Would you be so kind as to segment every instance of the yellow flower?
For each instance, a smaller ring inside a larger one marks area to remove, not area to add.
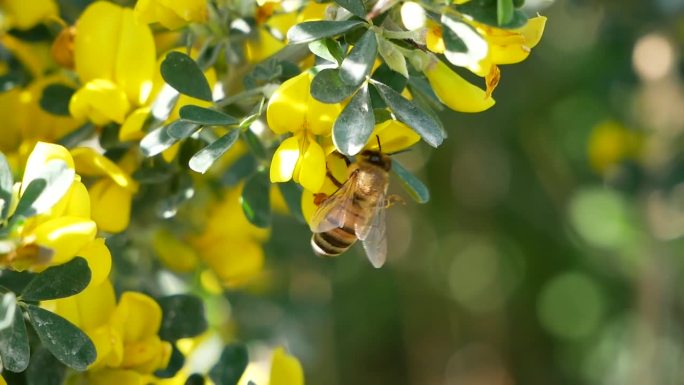
[[[95,124],[103,124],[112,120],[121,124],[131,108],[142,105],[148,98],[151,89],[154,74],[156,53],[152,34],[148,26],[135,20],[133,10],[121,7],[109,2],[99,1],[89,5],[78,20],[74,54],[75,68],[81,80],[85,85],[72,96],[69,108],[74,117],[91,119]]]
[[[247,61],[254,63],[262,61],[282,49],[286,45],[285,36],[290,27],[298,23],[306,21],[320,20],[324,17],[328,4],[310,1],[297,13],[290,10],[283,10],[279,1],[275,2],[266,2],[257,6],[256,17],[256,21],[259,26],[255,39],[248,40],[245,45],[245,50]],[[281,38],[274,37],[273,32],[280,34]],[[277,11],[283,11],[278,14]]]
[[[130,213],[133,194],[137,192],[139,186],[124,169],[91,148],[82,147],[71,150],[77,170],[81,175],[105,177],[96,181],[90,188],[92,218],[101,230],[113,233],[121,232],[127,228],[130,221]],[[121,164],[131,162],[130,158],[136,155],[131,150],[124,159]],[[116,210],[111,209],[116,206]]]
[[[300,363],[296,357],[287,354],[282,347],[279,347],[274,350],[273,355],[270,373],[270,385],[304,385],[304,377],[303,370]]]
[[[34,245],[51,252],[51,259],[42,263],[39,259],[17,260],[11,265],[18,269],[33,268],[39,270],[48,266],[67,262],[77,255],[85,258],[92,272],[91,285],[98,284],[108,276],[111,265],[111,256],[102,239],[96,238],[97,228],[96,223],[90,219],[90,201],[87,191],[74,171],[74,162],[70,154],[65,148],[58,145],[39,142],[29,156],[19,192],[19,196],[23,195],[30,182],[41,177],[41,171],[52,162],[64,162],[72,180],[71,184],[61,197],[59,191],[53,191],[58,196],[50,195],[43,199],[51,199],[55,201],[51,208],[46,212],[27,219],[15,232],[24,247]]]
[[[483,58],[478,58],[458,64],[467,68],[479,76],[484,77],[492,71],[492,66],[519,63],[528,57],[531,49],[537,45],[541,38],[547,18],[542,16],[538,16],[528,20],[525,26],[517,29],[502,29],[475,22],[470,23],[487,44],[487,52]],[[433,23],[428,25],[426,36],[426,41],[428,49],[436,53],[444,53],[445,47],[440,26]]]
[[[434,62],[428,65],[424,72],[435,93],[444,104],[455,111],[472,113],[486,110],[495,104],[494,99],[484,90],[472,84],[453,71],[444,63],[436,59]]]
[[[59,14],[58,6],[54,0],[4,0],[0,5],[5,14],[7,21],[8,27],[13,27],[24,30],[29,29],[42,22],[50,18],[56,18]]]
[[[610,170],[610,168],[617,165],[624,160],[630,158],[636,158],[641,148],[641,139],[639,135],[616,122],[612,121],[606,121],[599,124],[594,127],[590,136],[588,146],[588,156],[591,167],[597,172],[602,174]]]
[[[0,374],[0,385],[7,385],[7,384],[3,377]]]
[[[272,96],[267,109],[267,118],[269,126],[276,134],[293,133],[292,137],[285,139],[276,150],[271,163],[270,176],[272,182],[285,182],[293,179],[308,190],[318,192],[322,186],[325,178],[325,154],[321,146],[316,140],[315,135],[330,136],[334,121],[342,110],[341,104],[325,104],[314,99],[310,94],[309,90],[313,75],[309,72],[305,72],[284,82]]]
[[[178,29],[192,22],[202,22],[206,21],[208,16],[206,0],[140,0],[136,3],[135,10],[135,15],[141,21],[148,24],[157,22],[169,29]]]
[[[171,345],[167,342],[161,341],[158,335],[162,317],[161,308],[152,298],[138,292],[124,292],[117,305],[112,284],[107,279],[100,284],[89,287],[75,296],[43,302],[41,306],[62,316],[83,330],[92,339],[97,351],[97,359],[89,368],[88,379],[94,383],[110,384],[109,379],[116,378],[132,378],[149,379],[154,371],[165,368],[171,355]]]
[[[244,284],[261,272],[264,262],[264,254],[261,244],[269,237],[269,231],[255,226],[248,221],[243,212],[240,200],[242,187],[227,190],[221,200],[212,203],[205,209],[208,216],[203,233],[196,237],[189,239],[189,243],[197,250],[197,255],[216,275],[225,286],[232,287]],[[230,221],[225,220],[230,217]]]

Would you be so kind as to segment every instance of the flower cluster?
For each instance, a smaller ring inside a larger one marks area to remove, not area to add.
[[[0,152],[0,264],[19,284],[0,271],[0,355],[6,370],[24,374],[30,354],[48,350],[57,372],[69,367],[69,381],[96,384],[192,384],[193,376],[218,384],[264,379],[272,385],[304,383],[300,362],[275,345],[284,339],[278,334],[265,338],[272,360],[266,377],[249,355],[256,349],[234,342],[243,337],[229,310],[231,294],[269,280],[265,244],[278,235],[270,226],[288,215],[309,222],[322,196],[333,194],[346,179],[355,156],[367,149],[393,155],[410,149],[422,141],[437,148],[451,131],[438,119],[443,108],[468,113],[485,111],[495,104],[492,94],[501,78],[499,66],[524,61],[541,38],[546,19],[539,15],[528,20],[519,9],[498,10],[465,0],[450,4],[343,1],[277,1],[138,0],[128,7],[112,1],[0,1],[0,117],[3,121]],[[602,170],[631,151],[629,138],[612,130],[598,130],[594,147],[605,148],[606,137],[620,136],[624,145],[609,157],[593,156],[596,169]],[[202,349],[188,348],[211,335],[224,349],[212,367],[193,365],[190,358]],[[397,174],[413,192],[425,187],[405,170]],[[25,322],[29,322],[39,339],[26,337]],[[464,71],[483,81],[483,87],[472,83]],[[67,336],[77,347],[63,349]]]

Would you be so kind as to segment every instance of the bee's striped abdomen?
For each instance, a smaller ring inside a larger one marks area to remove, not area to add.
[[[311,243],[315,253],[324,256],[335,256],[339,255],[345,251],[356,242],[357,238],[353,228],[348,227],[344,227],[336,228],[326,232],[318,233],[314,233],[312,237]]]

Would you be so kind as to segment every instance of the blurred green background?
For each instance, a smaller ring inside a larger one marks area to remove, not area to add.
[[[543,384],[684,384],[683,290],[680,282],[684,217],[684,166],[681,149],[684,126],[684,93],[681,84],[684,0],[554,1],[527,1],[526,10],[549,17],[544,37],[525,63],[502,67],[502,80],[495,94],[497,106],[483,114],[443,113],[450,138],[437,152],[423,148],[398,156],[430,186],[433,199],[422,207],[407,198],[407,204],[394,206],[389,213],[389,263],[381,270],[372,269],[359,248],[333,261],[314,258],[309,247],[309,230],[284,217],[276,223],[268,250],[269,269],[276,279],[268,294],[227,293],[243,339],[268,338],[284,344],[303,361],[309,384],[479,385]]]

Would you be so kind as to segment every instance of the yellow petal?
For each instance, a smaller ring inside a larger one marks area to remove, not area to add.
[[[118,367],[123,359],[123,354],[118,355],[118,352],[123,352],[123,344],[121,340],[117,335],[113,333],[111,328],[108,324],[104,324],[94,329],[88,330],[86,332],[96,348],[97,356],[95,362],[93,362],[89,368],[89,370],[94,371],[103,367],[108,364],[114,367]]]
[[[367,145],[364,148],[374,150],[379,150],[378,141],[378,137],[383,152],[388,153],[394,153],[405,149],[420,141],[420,136],[413,130],[405,124],[396,120],[388,120],[384,122],[376,125]]]
[[[80,175],[97,176],[106,175],[115,183],[121,187],[126,189],[132,192],[136,192],[139,184],[135,181],[112,161],[96,151],[92,148],[88,147],[80,147],[71,150],[76,170]]]
[[[28,157],[22,182],[22,187],[19,194],[23,194],[29,183],[40,176],[48,162],[55,160],[57,160],[65,162],[69,169],[74,170],[74,165],[73,158],[67,149],[62,146],[55,144],[41,142],[37,142],[29,157]]]
[[[160,356],[163,351],[163,343],[157,335],[151,335],[142,340],[126,343],[124,346],[124,351],[123,360],[121,366],[125,368],[130,368],[142,373],[149,373],[158,368]]]
[[[120,232],[126,229],[130,221],[130,216],[132,197],[131,191],[121,187],[109,179],[101,179],[93,184],[90,189],[91,203],[91,213],[92,219],[96,222],[98,227],[103,231],[114,233]]]
[[[52,249],[54,253],[51,263],[53,265],[64,263],[76,256],[77,252],[95,238],[97,228],[94,221],[77,217],[59,217],[43,223],[36,227],[32,234],[35,236],[35,241],[38,245]]]
[[[327,135],[331,133],[333,123],[342,110],[341,103],[329,104],[319,102],[310,95],[310,86],[313,76],[308,70],[286,81],[278,88],[271,98],[267,110],[267,118],[269,126],[275,133],[280,134],[288,132],[297,132],[303,130],[307,130],[317,135]]]
[[[75,296],[78,306],[81,323],[79,326],[86,330],[94,329],[107,323],[115,308],[116,300],[114,290],[110,281],[106,279],[98,284],[88,286],[84,291]]]
[[[122,11],[121,22],[121,28],[116,47],[116,64],[114,70],[114,80],[124,91],[133,105],[140,105],[146,100],[150,93],[155,69],[156,51],[152,34],[148,26],[135,20],[133,10],[126,8]]]
[[[328,3],[320,3],[314,1],[310,2],[307,2],[305,6],[300,13],[297,19],[297,22],[320,20],[326,19],[325,18],[326,11],[329,5]]]
[[[51,17],[57,17],[59,12],[57,5],[54,0],[5,0],[2,5],[8,17],[10,24],[19,29],[29,29],[33,27],[37,24]]]
[[[262,28],[260,28],[257,32],[256,38],[247,40],[245,44],[245,56],[250,63],[257,63],[262,61],[279,51],[286,46],[286,43],[277,39],[270,33]]]
[[[326,170],[325,154],[321,146],[310,138],[309,144],[300,160],[301,167],[298,174],[294,179],[306,189],[316,192],[320,191],[325,180]]]
[[[91,281],[89,285],[98,285],[108,278],[111,268],[112,261],[110,252],[105,243],[103,238],[97,238],[86,245],[78,252],[78,256],[82,257],[86,260],[91,271]]]
[[[303,370],[300,363],[296,357],[287,354],[282,347],[279,347],[274,350],[273,355],[270,374],[270,385],[304,385],[304,379]]]
[[[197,265],[197,254],[189,245],[183,242],[175,235],[169,231],[164,229],[159,229],[154,235],[152,241],[152,245],[155,251],[162,263],[172,270],[179,272],[189,272],[195,269]]]
[[[444,104],[455,111],[472,113],[484,111],[493,106],[495,102],[493,98],[487,96],[485,91],[470,83],[452,70],[445,64],[438,60],[424,72],[428,79],[435,93]]]
[[[532,48],[536,46],[540,41],[544,31],[547,18],[543,16],[535,16],[537,17],[530,18],[525,26],[517,30],[520,33],[524,36],[525,40],[525,44],[528,48]]]
[[[119,131],[119,140],[123,142],[126,141],[134,141],[142,139],[145,135],[143,131],[143,126],[151,111],[151,108],[147,107],[142,107],[133,111],[126,119]]]
[[[426,45],[429,51],[440,54],[445,52],[445,44],[443,40],[441,26],[433,23],[429,23],[426,33]]]
[[[272,159],[270,169],[270,179],[272,183],[282,182],[286,182],[292,179],[293,173],[300,155],[299,142],[298,137],[294,136],[284,140],[277,149]]]
[[[263,251],[259,243],[248,239],[234,239],[224,238],[215,242],[207,248],[203,250],[199,257],[213,270],[224,285],[234,287],[245,283],[251,278],[257,275],[262,269],[264,262],[264,256]]]
[[[75,68],[82,82],[87,82],[94,79],[114,79],[114,69],[117,62],[116,57],[119,37],[121,32],[121,24],[123,12],[123,8],[110,2],[104,1],[97,1],[86,8],[79,18],[77,25],[77,32],[75,42]]]
[[[103,370],[99,370],[88,374],[88,383],[94,385],[142,385],[146,383],[146,379],[144,375],[132,370],[110,369],[105,369]]]
[[[71,188],[66,197],[67,198],[65,208],[61,215],[78,217],[90,219],[90,200],[88,192],[84,184],[79,181],[74,181]]]
[[[103,125],[113,121],[119,123],[123,123],[127,114],[131,107],[130,103],[125,92],[114,83],[108,80],[102,79],[97,79],[90,81],[74,93],[69,103],[69,110],[72,116],[77,119],[90,119],[94,124]]]
[[[203,22],[208,18],[206,0],[180,0],[176,1],[154,0],[141,0],[135,5],[136,16],[147,23],[152,23],[157,22],[169,29],[177,29],[186,25],[190,22]]]
[[[150,297],[141,293],[135,292],[124,292],[121,297],[120,301],[112,315],[110,323],[115,330],[120,330],[125,344],[137,341],[141,341],[151,336],[156,335],[160,327],[162,314],[160,306]]]
[[[7,384],[3,377],[0,374],[0,385],[7,385]]]

